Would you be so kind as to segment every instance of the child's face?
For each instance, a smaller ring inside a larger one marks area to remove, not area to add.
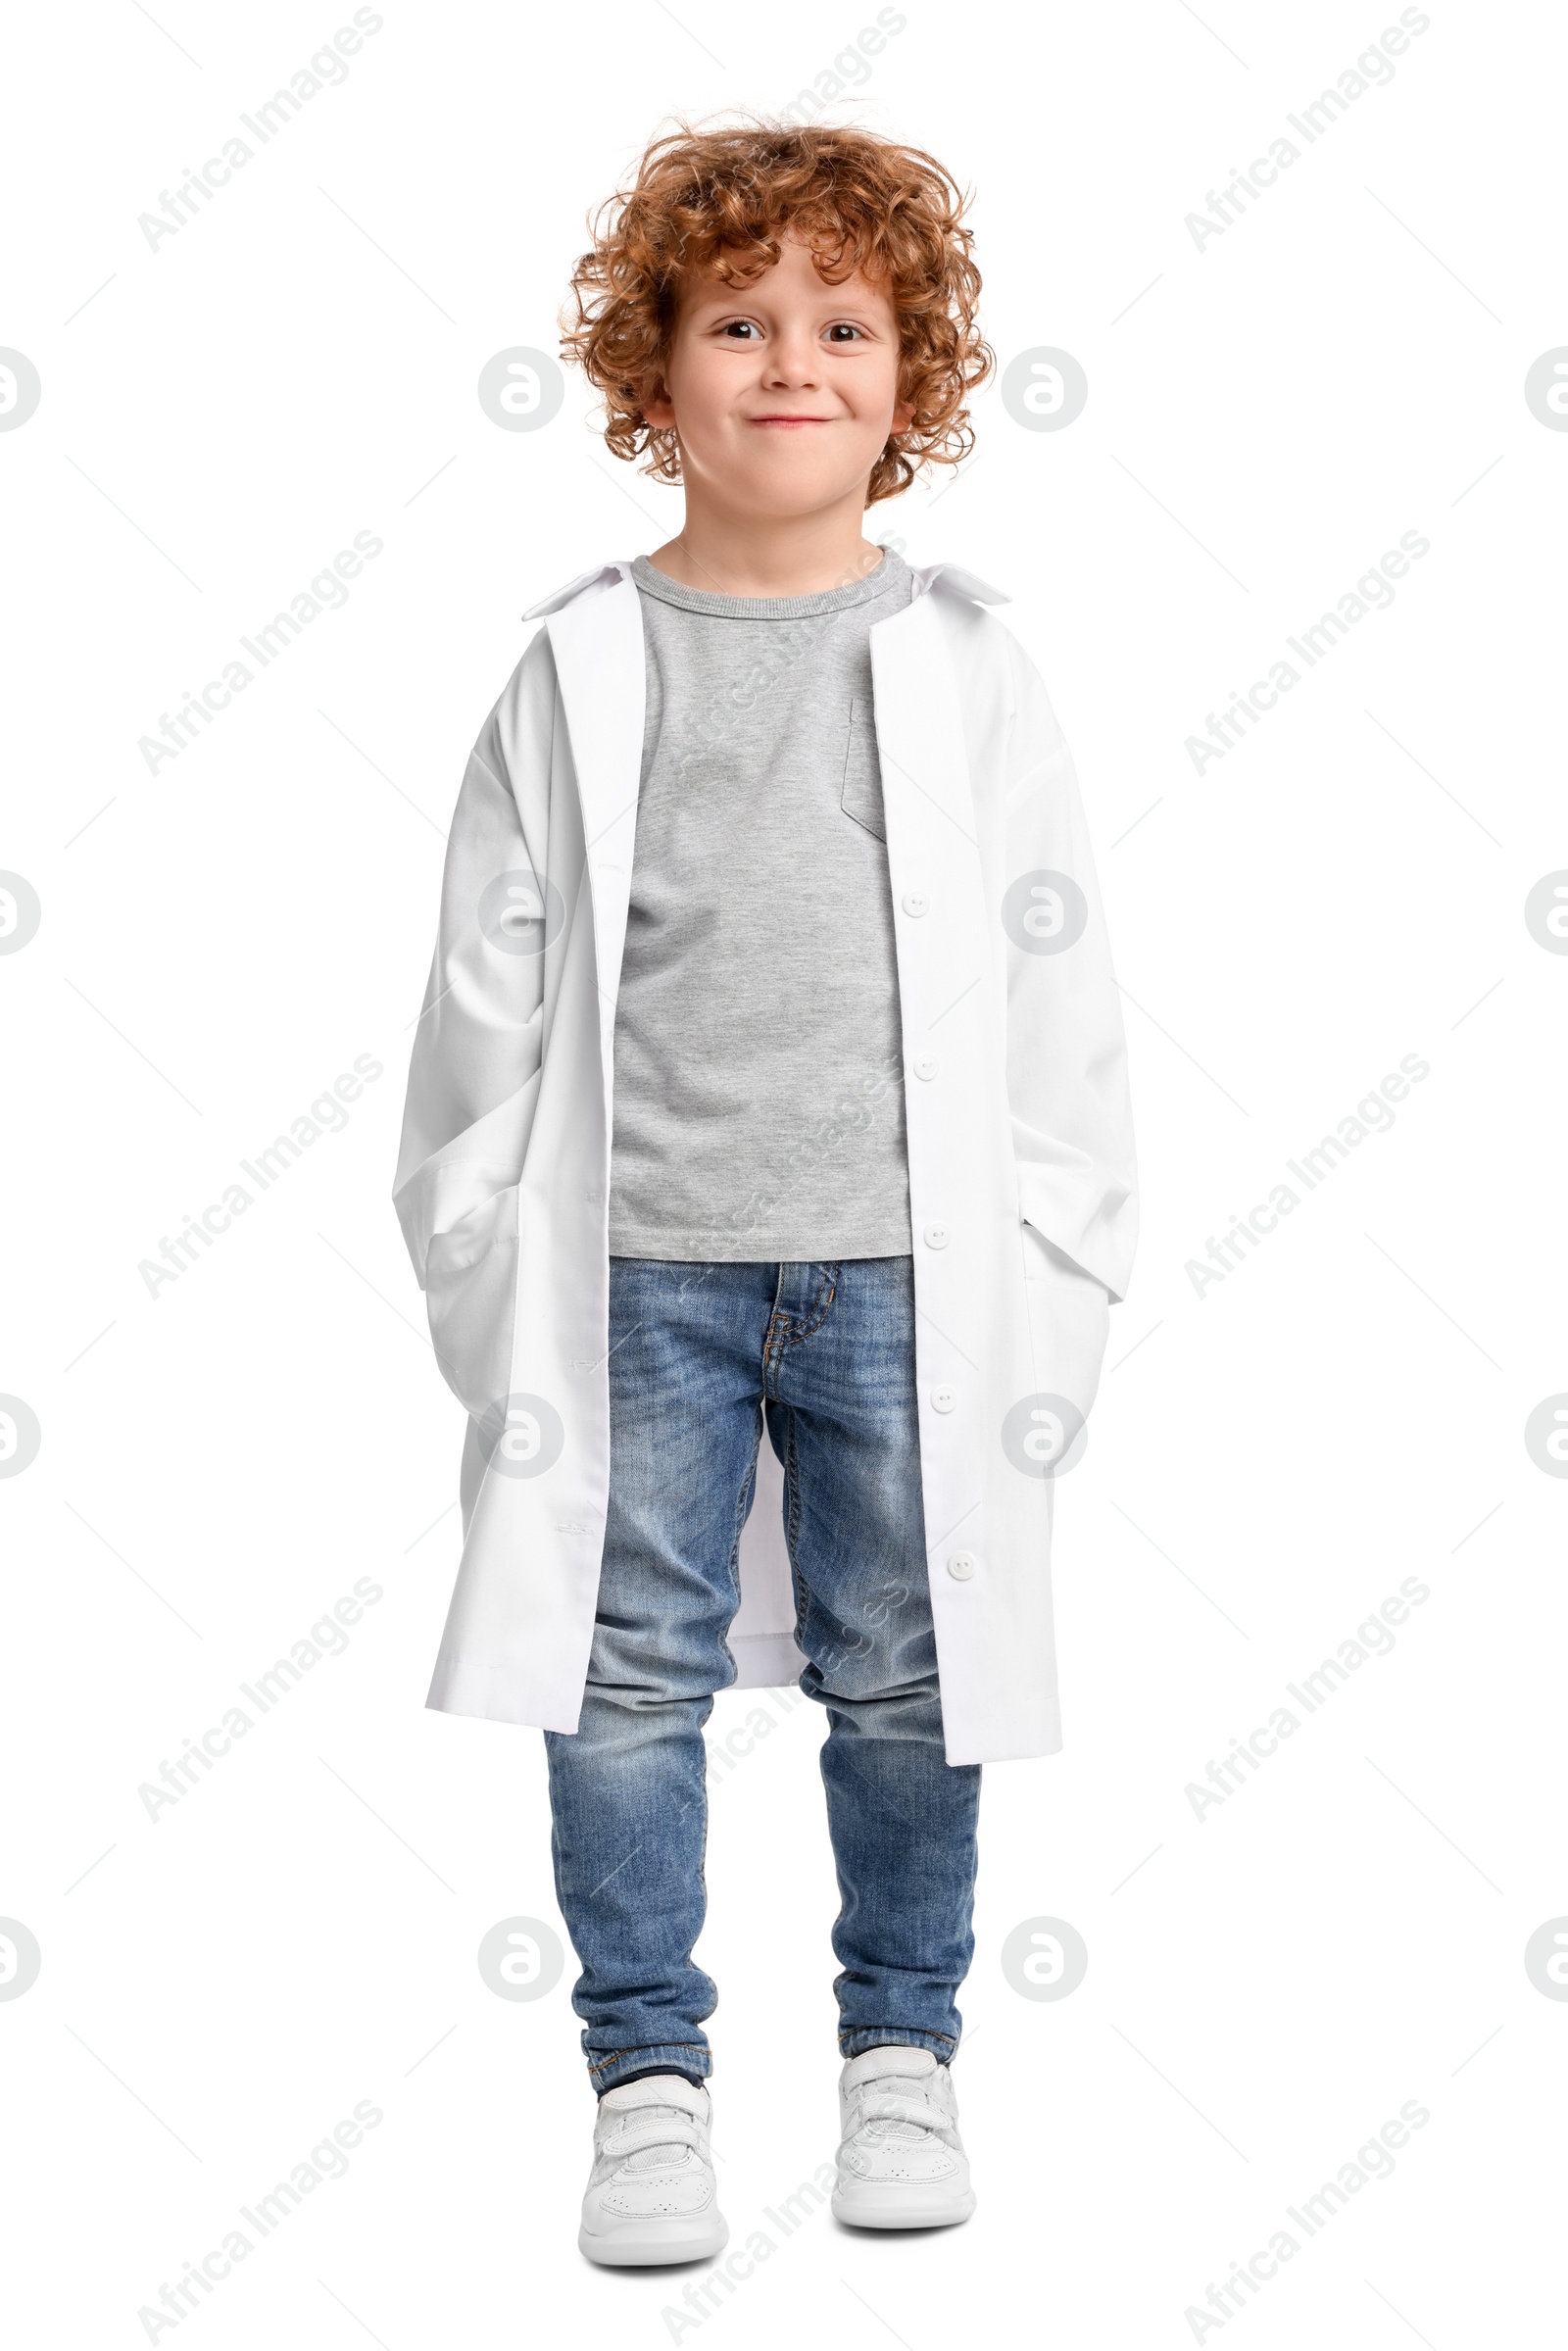
[[[906,428],[911,411],[898,400],[899,338],[896,315],[886,289],[857,273],[835,286],[821,281],[806,243],[786,237],[779,262],[755,280],[737,288],[710,275],[695,276],[684,285],[662,395],[645,404],[648,421],[678,432],[684,480],[735,511],[778,518],[807,514],[840,502],[864,485],[891,433]]]

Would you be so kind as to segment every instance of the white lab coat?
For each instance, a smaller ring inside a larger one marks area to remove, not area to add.
[[[948,1762],[956,1765],[1052,1753],[1060,1745],[1049,1576],[1054,1475],[1080,1455],[1106,1339],[1108,1302],[1125,1295],[1136,1237],[1135,1168],[1119,1004],[1074,772],[1042,682],[1011,634],[982,608],[1007,599],[951,565],[919,569],[912,603],[871,628],[870,643],[905,1056],[922,1494]],[[524,615],[545,616],[480,734],[461,788],[446,859],[438,941],[412,1061],[395,1198],[446,1378],[470,1414],[462,1474],[464,1551],[428,1701],[439,1710],[571,1732],[577,1728],[596,1608],[609,1485],[608,1197],[615,1007],[633,860],[646,701],[640,600],[625,561],[591,571]],[[803,1670],[780,1517],[780,1469],[764,1437],[753,1508],[740,1544],[741,1606],[730,1639],[741,1686],[781,1684]]]

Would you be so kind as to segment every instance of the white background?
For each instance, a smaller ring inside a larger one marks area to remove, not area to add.
[[[1,1486],[7,1815],[0,1909],[38,1938],[39,1980],[0,2009],[13,2332],[25,2343],[142,2343],[139,2316],[363,2100],[383,2114],[350,2159],[159,2342],[340,2345],[949,2344],[976,2330],[1087,2345],[1537,2342],[1559,2321],[1565,2007],[1526,1977],[1526,1939],[1568,1908],[1561,1799],[1564,1486],[1526,1454],[1526,1415],[1564,1388],[1560,1054],[1568,962],[1528,934],[1526,893],[1568,861],[1560,739],[1565,437],[1526,407],[1526,368],[1568,338],[1561,231],[1564,26],[1544,8],[1450,6],[1241,220],[1200,250],[1184,222],[1398,17],[1364,0],[1287,12],[1236,0],[1033,11],[909,4],[846,118],[929,147],[968,185],[997,355],[1060,346],[1088,371],[1088,408],[1067,430],[1026,431],[986,388],[973,465],[874,512],[873,530],[999,583],[1076,752],[1125,990],[1147,1223],[1083,1464],[1058,1495],[1056,1556],[1066,1751],[987,1771],[975,1957],[956,2079],[981,2202],[968,2228],[901,2241],[767,2220],[835,2143],[832,1911],[814,1708],[798,1706],[714,1788],[709,1864],[717,2142],[733,2245],[761,2230],[773,2249],[701,2320],[679,2299],[691,2274],[596,2274],[574,2249],[592,2113],[564,1979],[536,2002],[498,1999],[475,1961],[496,1921],[555,1913],[540,1737],[422,1710],[455,1565],[461,1411],[437,1375],[389,1198],[406,1063],[433,934],[442,843],[467,748],[524,643],[521,609],[601,559],[650,549],[679,526],[679,500],[606,456],[577,380],[548,429],[500,431],[475,398],[480,367],[509,345],[545,347],[586,220],[670,111],[785,106],[872,20],[831,0],[775,12],[617,0],[594,12],[388,4],[353,65],[156,252],[136,221],[317,51],[350,11],[100,2],[14,25],[3,163],[13,249],[0,336],[40,370],[38,413],[0,440],[12,689],[0,857],[42,901],[37,938],[0,964],[10,1111],[1,1385],[39,1417],[38,1458]],[[156,776],[136,745],[363,529],[385,543],[350,593]],[[1185,742],[1409,530],[1431,551],[1239,747],[1196,774]],[[156,1298],[137,1269],[363,1053],[384,1069],[331,1133]],[[1187,1267],[1407,1054],[1431,1073],[1242,1266],[1199,1296]],[[365,1576],[381,1590],[348,1640],[156,1821],[137,1792]],[[1409,1576],[1430,1596],[1252,1778],[1200,1820],[1186,1791]],[[1035,1917],[1066,1919],[1088,1943],[1088,1978],[1063,2001],[1023,1998],[1001,1970],[1004,1937]],[[1409,2100],[1431,2119],[1311,2239],[1286,2218]],[[1300,2252],[1208,2333],[1183,2315],[1284,2226]],[[725,1696],[710,1736],[741,1726],[757,1699]]]

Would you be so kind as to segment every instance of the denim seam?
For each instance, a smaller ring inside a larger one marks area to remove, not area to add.
[[[769,1401],[779,1401],[777,1391],[777,1378],[783,1347],[787,1343],[789,1317],[775,1307],[770,1317],[764,1340],[762,1370],[763,1396]]]
[[[590,2064],[588,2070],[591,2076],[604,2072],[627,2059],[658,2049],[677,2049],[703,2056],[710,2055],[710,2051],[703,2044],[691,2044],[674,2041],[667,2041],[641,2045],[625,2051],[613,2052],[597,2065]]]
[[[824,1265],[822,1282],[809,1313],[809,1319],[800,1317],[800,1327],[793,1332],[789,1344],[796,1345],[808,1338],[821,1328],[836,1298],[838,1286],[839,1264],[834,1262]]]
[[[858,2025],[853,2027],[840,2027],[838,2036],[841,2041],[867,2032],[901,2034],[918,2034],[924,2038],[940,2040],[950,2047],[958,2045],[956,2037],[942,2033],[936,2029],[900,2026]],[[895,2041],[887,2045],[907,2045],[901,2041]]]
[[[743,1477],[738,1493],[733,1537],[728,1562],[728,1571],[732,1593],[737,1611],[741,1600],[738,1567],[739,1548],[745,1525],[749,1517],[755,1493],[759,1454],[765,1433],[765,1408],[760,1400],[756,1407],[754,1424],[757,1442],[748,1471]],[[727,1633],[723,1644],[728,1653]]]
[[[796,1600],[796,1617],[794,1636],[797,1645],[804,1650],[806,1621],[810,1595],[799,1564],[799,1533],[802,1509],[799,1452],[796,1438],[796,1417],[793,1408],[786,1405],[787,1429],[784,1474],[786,1507],[785,1520],[786,1544]]]
[[[770,1400],[779,1401],[776,1383],[784,1349],[804,1342],[820,1330],[837,1297],[841,1261],[824,1263],[822,1279],[811,1306],[805,1315],[797,1316],[781,1310],[775,1302],[764,1339],[763,1365],[764,1396],[770,1374],[774,1384]]]

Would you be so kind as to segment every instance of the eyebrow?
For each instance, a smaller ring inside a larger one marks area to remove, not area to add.
[[[689,312],[704,310],[743,313],[761,305],[749,302],[745,290],[726,290],[727,298],[717,293],[694,292],[687,296],[684,308]],[[852,312],[874,313],[879,307],[876,289],[868,286],[858,295],[852,295],[835,303],[822,305],[821,316],[827,319]],[[846,290],[841,287],[826,290],[843,295]]]

